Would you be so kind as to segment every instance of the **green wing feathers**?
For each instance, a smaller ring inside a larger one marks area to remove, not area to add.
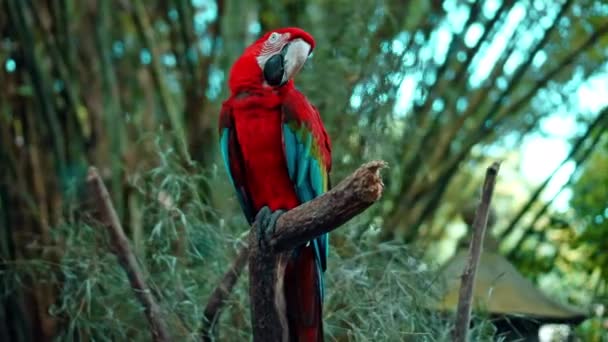
[[[291,122],[283,123],[283,130],[284,148],[289,174],[298,193],[301,202],[306,202],[320,195],[328,190],[328,176],[327,167],[324,163],[319,142],[314,139],[313,134],[303,123]]]
[[[330,144],[318,113],[314,107],[308,103],[302,95],[298,93],[287,102],[283,109],[283,119],[282,124],[284,152],[289,175],[299,200],[303,203],[318,197],[329,189],[329,172],[331,167]],[[315,251],[315,256],[318,265],[321,297],[324,295],[323,274],[327,267],[328,245],[328,234],[323,234],[312,241]]]

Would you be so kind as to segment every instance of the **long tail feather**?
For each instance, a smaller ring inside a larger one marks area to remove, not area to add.
[[[316,342],[323,341],[322,314],[319,265],[315,257],[315,251],[312,243],[307,246],[302,247],[295,251],[285,270],[285,295],[287,308],[287,313],[290,336],[290,341],[307,342]]]

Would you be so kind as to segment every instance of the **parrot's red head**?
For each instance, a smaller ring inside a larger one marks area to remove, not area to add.
[[[241,91],[258,89],[266,87],[276,88],[292,84],[292,79],[302,67],[315,46],[315,41],[310,34],[299,28],[282,28],[267,33],[248,47],[245,50],[241,57],[234,63],[229,76],[229,85],[232,95]]]

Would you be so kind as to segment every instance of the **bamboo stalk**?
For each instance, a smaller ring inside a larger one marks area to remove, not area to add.
[[[168,118],[172,128],[175,132],[177,139],[177,146],[179,152],[185,160],[190,161],[185,130],[182,124],[182,118],[177,109],[173,98],[167,88],[164,76],[165,72],[160,61],[160,53],[158,47],[154,42],[156,41],[149,17],[141,0],[135,0],[128,3],[124,2],[124,7],[130,10],[140,38],[145,46],[149,51],[151,55],[150,70],[157,92],[159,101],[163,110],[166,114]]]

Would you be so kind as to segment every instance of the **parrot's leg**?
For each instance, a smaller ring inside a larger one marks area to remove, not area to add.
[[[262,245],[267,246],[270,238],[273,234],[275,230],[277,220],[285,211],[281,210],[277,210],[272,212],[269,207],[265,206],[260,209],[255,219],[255,224],[257,228],[258,240],[258,244],[261,249]]]

